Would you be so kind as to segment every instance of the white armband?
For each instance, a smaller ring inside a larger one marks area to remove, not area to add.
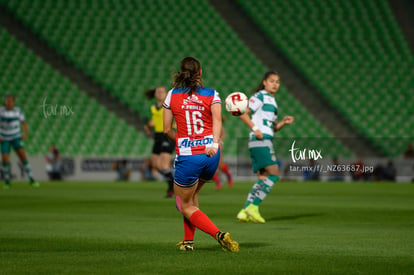
[[[255,124],[251,129],[253,132],[257,130],[259,130],[259,129]]]

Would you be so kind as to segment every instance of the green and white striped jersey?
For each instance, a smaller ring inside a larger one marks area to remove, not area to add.
[[[252,120],[254,123],[260,130],[263,134],[263,139],[273,139],[274,133],[274,129],[273,127],[277,119],[277,112],[278,108],[275,99],[271,94],[264,90],[262,90],[257,92],[250,98],[249,103],[249,107],[252,113]],[[254,133],[251,130],[250,135],[250,140],[256,140]]]
[[[11,110],[8,110],[4,107],[0,107],[0,135],[4,141],[9,141],[17,138],[21,138],[21,130],[20,126],[21,122],[25,121],[25,117],[23,113],[19,107],[15,107]]]

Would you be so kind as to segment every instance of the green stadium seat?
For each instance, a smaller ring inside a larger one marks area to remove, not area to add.
[[[56,143],[61,152],[70,155],[88,154],[99,155],[105,154],[105,151],[95,152],[94,141],[99,140],[102,121],[98,124],[93,115],[99,118],[106,118],[106,122],[110,125],[121,125],[122,132],[129,137],[136,137],[142,135],[102,107],[88,97],[75,86],[47,65],[7,33],[4,29],[0,28],[0,43],[5,46],[0,49],[0,64],[8,64],[2,74],[2,90],[9,91],[16,95],[17,105],[22,107],[25,113],[29,130],[29,139],[26,143],[26,147],[29,154],[44,155],[47,151],[50,143]],[[71,106],[76,110],[72,117],[57,116],[45,118],[40,105],[46,97],[49,104],[66,105]],[[102,143],[102,147],[107,147],[110,142],[112,128],[106,128],[106,139]],[[145,155],[149,154],[148,148],[144,148],[134,153]],[[124,149],[117,152],[114,148],[115,154],[132,154]],[[88,142],[86,138],[88,133],[97,133]]]
[[[254,19],[273,40],[286,55],[343,114],[357,127],[367,134],[368,138],[380,136],[384,137],[398,133],[402,136],[413,137],[412,132],[414,124],[408,104],[390,104],[390,100],[385,100],[390,94],[394,103],[401,101],[401,94],[397,92],[402,90],[409,91],[414,85],[414,74],[412,69],[414,65],[414,56],[395,19],[388,2],[374,0],[365,2],[356,0],[347,1],[311,0],[305,0],[286,2],[266,2],[267,9],[262,9],[264,1],[248,0],[237,0],[240,4]],[[373,129],[371,124],[365,124],[359,115],[371,113],[378,109],[377,117],[394,117],[398,126],[393,131],[388,128],[388,120],[381,121],[381,125]],[[397,149],[389,148],[384,143],[381,147],[394,156],[403,153]],[[355,106],[356,98],[360,99],[364,104],[358,105],[359,109],[350,107]],[[267,18],[277,18],[279,29],[275,28],[276,24]],[[319,57],[315,61],[311,58],[315,56]]]
[[[161,0],[146,0],[142,1],[124,0],[118,2],[110,0],[95,1],[33,0],[0,0],[36,33],[45,39],[61,53],[130,106],[144,114],[149,112],[141,110],[143,105],[149,105],[144,96],[143,90],[161,84],[170,86],[172,74],[182,56],[190,54],[198,56],[204,63],[204,73],[209,85],[217,89],[223,98],[236,89],[249,93],[266,68],[253,54],[210,5],[207,1],[194,1],[180,0],[171,5],[167,5]],[[89,119],[88,114],[104,113],[96,102],[83,96],[78,96],[79,91],[54,71],[48,68],[48,75],[31,75],[32,80],[43,79],[32,88],[40,97],[52,94],[51,90],[60,90],[60,83],[66,83],[63,90],[77,95],[68,97],[73,105],[86,110],[83,117],[72,131],[93,131],[85,126],[101,123],[100,115],[96,122]],[[297,121],[296,127],[292,127],[281,135],[290,135],[294,132],[299,136],[332,136],[329,132],[288,93],[283,87],[276,98],[284,108],[298,112],[303,119]],[[286,53],[290,51],[301,52],[294,62],[305,62],[309,64],[320,62],[325,49],[316,47],[314,51],[309,51],[314,57],[309,60],[307,53],[296,38],[309,28],[296,29],[297,25],[292,22],[287,23],[285,28],[272,27],[273,33],[294,34],[293,39],[287,35],[289,44],[280,46]],[[135,146],[134,153],[148,154],[151,144],[148,138],[128,127],[122,129],[129,140],[137,141],[125,144],[141,144],[146,146]],[[247,137],[248,129],[237,120],[224,113],[233,122],[229,124],[229,133],[238,137]],[[93,148],[103,154],[118,154],[125,151],[124,147],[117,152],[116,145],[100,145]],[[91,148],[85,148],[72,143],[67,149],[77,154],[91,152]],[[105,124],[112,125],[123,123],[111,114],[105,115]],[[284,8],[293,13],[300,8],[300,4],[292,4],[283,3]],[[313,28],[304,37],[310,38],[318,34],[317,28]],[[256,19],[261,17],[261,10],[257,7],[251,13]],[[273,19],[265,22],[259,22],[262,27],[272,26]],[[337,145],[344,154],[349,154],[349,150],[339,143]],[[121,135],[111,133],[112,140],[121,140]],[[195,19],[188,14],[203,14],[202,18]],[[80,142],[86,137],[82,134],[74,134]],[[201,38],[207,41],[200,47],[196,41]],[[234,146],[228,153],[236,156],[237,151]],[[331,83],[335,76],[331,75],[325,85]],[[207,19],[214,20],[215,24],[205,24]],[[310,7],[314,6],[314,1],[310,4],[304,3]],[[11,52],[16,52],[15,48],[10,47]],[[51,79],[55,84],[47,85]],[[17,78],[10,86],[18,83]],[[315,77],[319,77],[324,74],[317,75],[314,69]],[[309,127],[316,131],[307,131]],[[326,72],[333,71],[329,67]],[[24,54],[27,49],[21,49]],[[68,126],[75,123],[71,121]]]

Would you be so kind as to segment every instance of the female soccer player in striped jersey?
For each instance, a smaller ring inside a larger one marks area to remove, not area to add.
[[[265,223],[265,219],[260,215],[259,208],[260,204],[265,198],[279,178],[279,169],[273,147],[273,140],[274,132],[279,130],[287,124],[293,123],[294,119],[292,116],[285,116],[282,121],[277,122],[277,113],[278,107],[274,97],[280,86],[280,77],[278,72],[274,71],[270,71],[265,73],[264,77],[256,89],[254,94],[249,101],[249,111],[239,117],[251,129],[249,143],[249,151],[253,166],[254,173],[261,172],[260,178],[253,186],[248,195],[245,204],[238,214],[237,217],[239,221],[246,222],[251,221],[259,223]],[[251,111],[252,117],[248,117]]]
[[[34,180],[30,166],[23,146],[23,142],[27,137],[27,127],[24,114],[19,107],[15,107],[15,97],[12,95],[6,95],[4,102],[5,106],[0,108],[0,138],[2,158],[2,168],[5,181],[4,189],[10,189],[10,173],[9,175],[10,160],[9,156],[11,148],[9,147],[13,147],[22,163],[25,171],[29,177],[30,183],[33,187],[39,187],[39,183]],[[23,130],[23,136],[20,126],[20,124]]]
[[[229,233],[220,231],[212,221],[199,208],[198,194],[205,182],[211,180],[217,169],[220,157],[219,141],[222,128],[221,105],[221,99],[216,91],[202,86],[202,73],[200,61],[193,57],[185,57],[180,64],[180,71],[176,74],[172,85],[173,89],[169,91],[166,99],[163,104],[164,132],[169,137],[176,142],[176,153],[174,181],[174,190],[176,197],[177,207],[184,217],[184,241],[179,243],[181,250],[193,250],[193,240],[196,227],[209,234],[219,242],[223,249],[235,252],[239,251],[239,244],[234,241]],[[177,133],[172,128],[173,118],[177,125]]]

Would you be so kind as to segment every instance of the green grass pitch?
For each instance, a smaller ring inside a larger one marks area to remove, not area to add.
[[[261,213],[267,220],[266,224],[239,223],[235,217],[243,203],[252,182],[236,182],[233,188],[224,187],[216,192],[212,183],[206,185],[200,196],[201,208],[221,230],[231,232],[234,239],[240,243],[240,253],[224,252],[213,238],[200,231],[195,234],[195,252],[180,252],[175,245],[183,238],[182,218],[176,209],[174,200],[164,198],[166,184],[159,182],[45,182],[39,189],[31,188],[27,182],[15,182],[10,190],[0,190],[0,274],[257,274],[414,274],[414,184],[370,183],[279,182],[261,206]]]

